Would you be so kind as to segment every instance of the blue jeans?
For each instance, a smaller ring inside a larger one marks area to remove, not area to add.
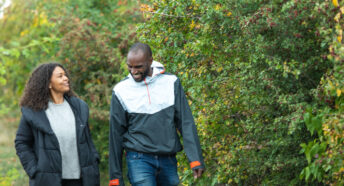
[[[168,156],[156,155],[149,154],[130,151],[128,151],[126,157],[127,164],[128,168],[128,176],[130,183],[134,186],[154,186],[158,185],[165,186],[175,186],[179,184],[179,178],[177,172],[177,161],[175,155]]]

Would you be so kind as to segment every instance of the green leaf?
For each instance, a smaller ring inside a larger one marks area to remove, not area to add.
[[[6,81],[7,83],[6,79],[5,79],[1,77],[0,78],[0,85],[6,85]]]
[[[309,167],[306,167],[305,170],[305,179],[308,180],[311,174]]]
[[[325,172],[328,172],[332,167],[333,166],[329,165],[325,168]]]

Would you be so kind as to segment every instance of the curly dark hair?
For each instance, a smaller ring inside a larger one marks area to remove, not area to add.
[[[58,66],[62,68],[65,71],[70,83],[71,83],[71,80],[68,73],[64,67],[60,64],[56,62],[48,62],[50,63],[45,63],[38,66],[32,73],[30,78],[26,84],[25,87],[23,95],[21,98],[20,102],[20,106],[23,107],[27,107],[36,111],[43,110],[47,109],[49,100],[51,95],[50,96],[50,91],[49,86],[53,71]],[[70,90],[63,95],[66,96],[76,96],[74,92],[72,91],[71,84],[70,85]]]

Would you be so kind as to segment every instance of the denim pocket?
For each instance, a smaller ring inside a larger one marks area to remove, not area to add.
[[[126,158],[129,160],[138,159],[142,159],[143,153],[135,152],[131,151],[127,151]]]
[[[128,177],[130,182],[133,186],[138,185],[154,185],[152,181],[152,180],[156,180],[154,174],[155,170],[154,166],[152,166],[155,162],[156,159],[152,156],[146,154],[130,151],[132,152],[127,152],[126,159],[128,170]]]

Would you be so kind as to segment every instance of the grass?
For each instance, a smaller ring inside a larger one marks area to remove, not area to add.
[[[0,186],[28,186],[29,181],[28,177],[25,172],[20,163],[19,159],[16,154],[14,146],[14,141],[16,132],[19,122],[19,118],[5,118],[1,117],[0,120],[0,177]]]

